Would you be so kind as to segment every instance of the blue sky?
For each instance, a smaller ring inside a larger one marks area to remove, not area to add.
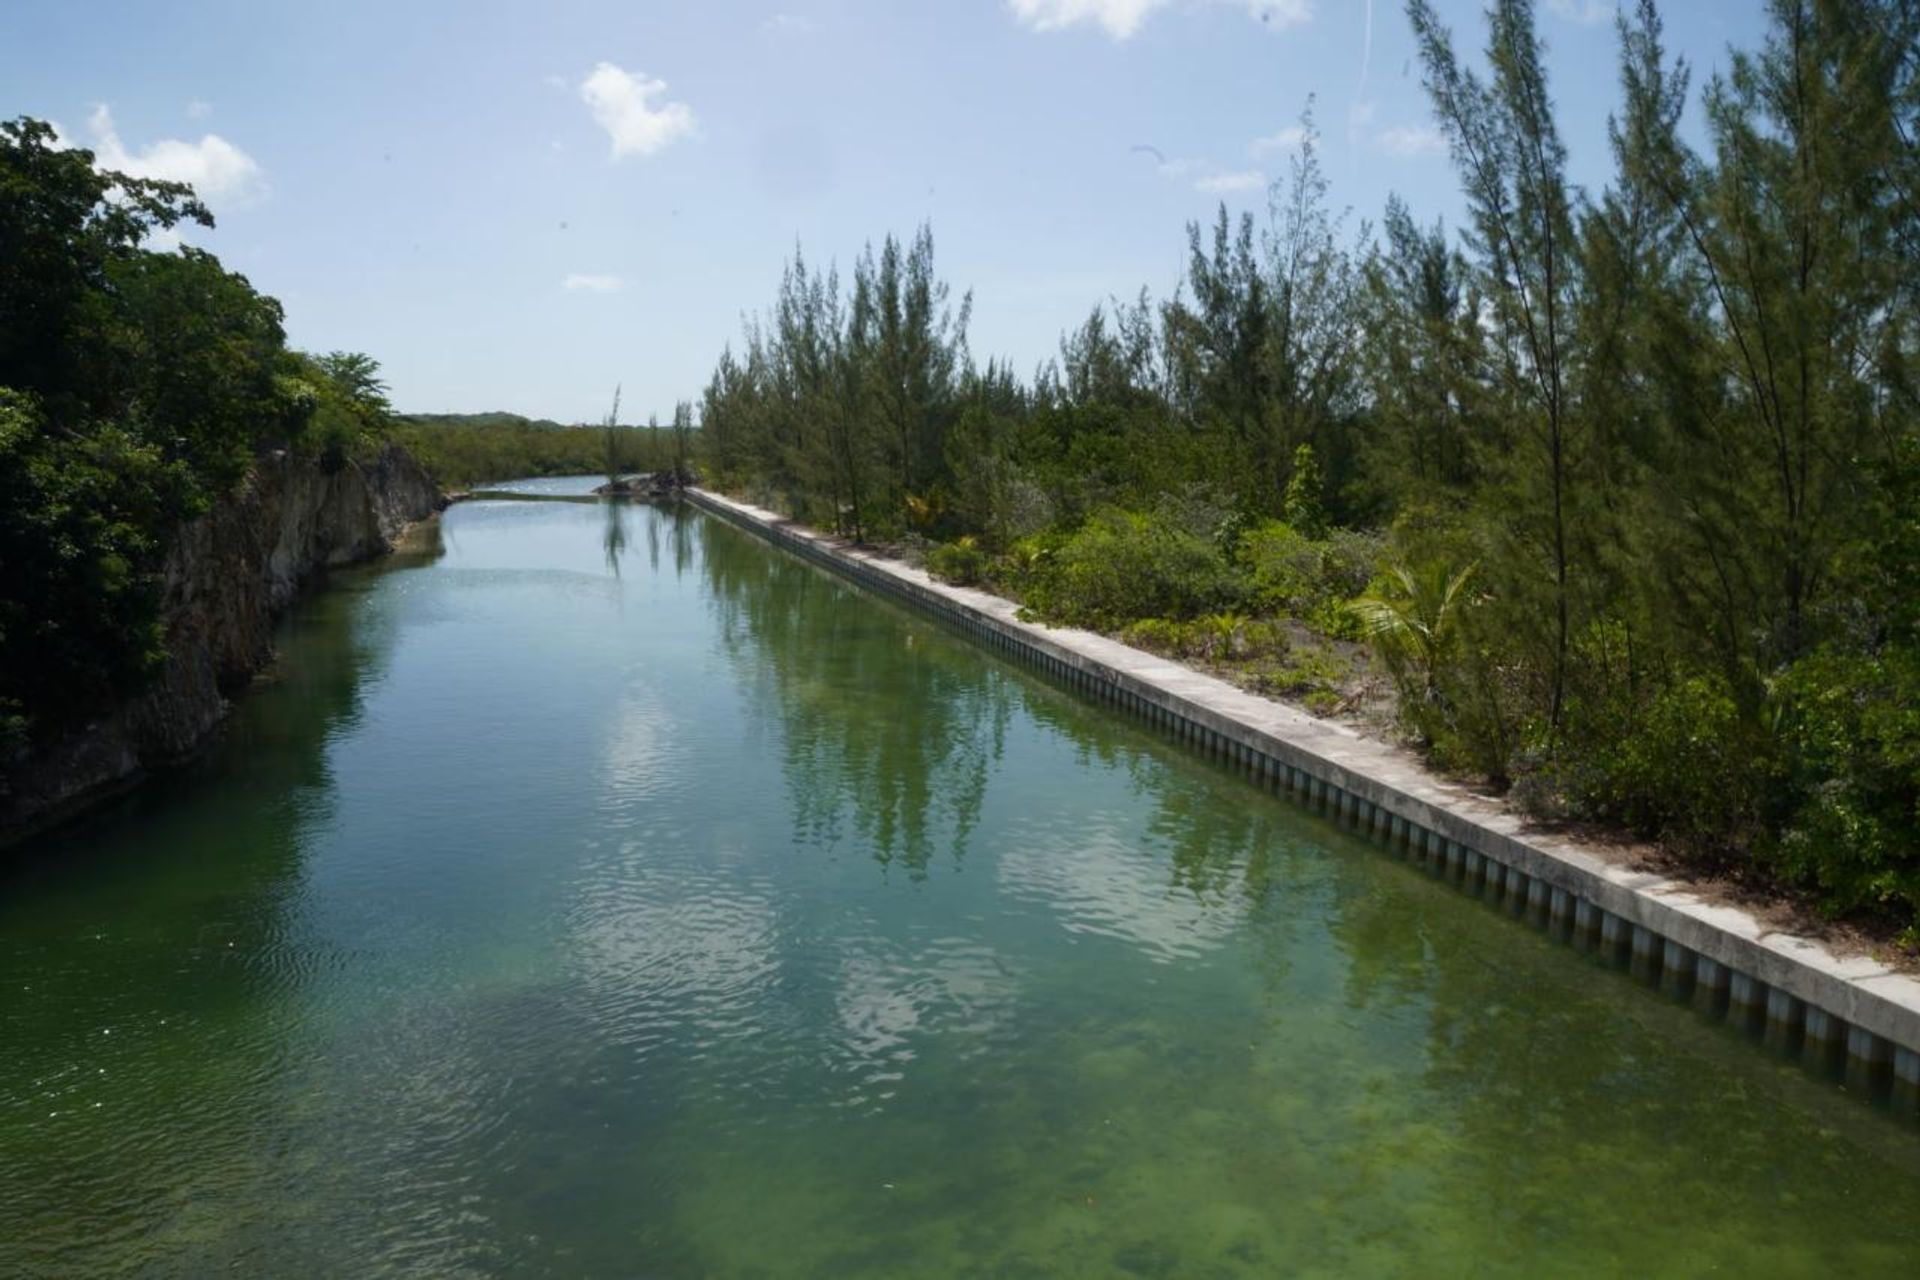
[[[123,168],[197,180],[220,219],[217,231],[193,237],[286,304],[291,340],[307,349],[363,349],[382,361],[400,407],[423,411],[509,410],[570,420],[599,417],[618,382],[631,418],[695,397],[744,312],[764,306],[796,241],[816,260],[849,263],[865,241],[932,221],[943,276],[975,293],[972,349],[1032,368],[1097,300],[1178,283],[1187,221],[1210,218],[1216,203],[1264,211],[1264,180],[1285,173],[1287,132],[1314,94],[1333,202],[1376,222],[1389,192],[1400,191],[1423,220],[1459,212],[1457,185],[1430,122],[1404,12],[1396,0],[780,0],[678,4],[599,0],[336,0],[324,5],[202,0],[164,4],[11,0],[0,55],[1,114],[46,117]],[[1541,0],[1541,25],[1576,177],[1595,186],[1606,179],[1605,119],[1616,98],[1612,6],[1606,0]],[[1667,0],[1669,41],[1704,73],[1761,34],[1761,0]],[[1464,50],[1481,44],[1479,0],[1440,0]]]

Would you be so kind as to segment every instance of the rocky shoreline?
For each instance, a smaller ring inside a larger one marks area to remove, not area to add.
[[[0,763],[0,845],[46,827],[198,751],[223,722],[234,698],[272,658],[272,625],[296,596],[326,570],[376,559],[411,525],[442,511],[448,500],[417,460],[396,444],[330,471],[317,459],[281,451],[261,457],[239,489],[180,530],[165,564],[163,610],[167,631],[168,662],[148,690],[41,750]]]

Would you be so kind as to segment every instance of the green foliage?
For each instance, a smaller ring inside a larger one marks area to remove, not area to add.
[[[213,219],[185,185],[137,178],[95,168],[92,152],[61,146],[47,123],[24,118],[0,124],[0,385],[35,395],[49,421],[64,425],[118,409],[131,389],[124,359],[130,334],[112,299],[112,273],[145,256],[138,247],[149,234],[188,221],[211,227]]]
[[[1121,632],[1121,639],[1130,645],[1168,656],[1206,663],[1237,663],[1284,658],[1291,649],[1290,637],[1280,624],[1270,619],[1257,619],[1234,613],[1218,613],[1183,622],[1162,618],[1149,618],[1130,625]]]
[[[961,585],[977,585],[983,581],[993,561],[973,535],[964,535],[952,542],[937,545],[928,551],[925,563],[928,572],[939,579]]]
[[[1440,675],[1457,650],[1462,612],[1472,603],[1466,589],[1477,567],[1471,564],[1455,570],[1437,562],[1416,571],[1402,564],[1389,565],[1372,588],[1346,606],[1358,622],[1362,635],[1371,641],[1402,685],[1403,703],[1414,707],[1432,702],[1439,694]]]
[[[119,427],[105,426],[81,437],[50,433],[38,404],[21,393],[0,389],[0,722],[0,749],[25,742],[31,731],[50,729],[137,689],[163,658],[163,636],[157,613],[165,533],[189,511],[196,490],[188,468]]]
[[[1910,920],[1920,919],[1920,652],[1905,647],[1873,657],[1822,652],[1797,662],[1779,682],[1783,744],[1786,749],[1793,814],[1777,841],[1766,847],[1774,864],[1790,877],[1817,886],[1831,908],[1841,911],[1868,906]]]
[[[1295,450],[1292,461],[1292,471],[1287,483],[1283,507],[1286,522],[1308,539],[1319,540],[1326,538],[1328,524],[1323,497],[1324,480],[1311,444],[1303,443]]]
[[[1600,757],[1598,787],[1585,799],[1592,810],[1644,834],[1662,834],[1691,848],[1719,852],[1754,834],[1765,797],[1774,781],[1774,753],[1768,735],[1746,715],[1725,680],[1705,674],[1683,679],[1659,691],[1638,716],[1631,732],[1618,737]]]
[[[46,124],[21,120],[0,125],[0,749],[48,738],[138,690],[164,658],[160,573],[177,528],[240,480],[261,449],[283,446],[312,448],[337,463],[383,430],[387,404],[371,359],[341,353],[313,360],[287,351],[279,305],[198,248],[159,252],[141,247],[148,236],[184,221],[212,223],[188,187],[97,170],[90,152],[60,148]]]
[[[1241,583],[1216,542],[1165,512],[1141,513],[1110,508],[1099,511],[1038,565],[1024,582],[1024,603],[1036,615],[1052,623],[1108,629],[1146,618],[1188,619],[1234,608],[1240,601]]]
[[[307,358],[286,351],[279,306],[202,251],[144,251],[152,232],[209,217],[186,187],[105,173],[32,120],[0,128],[0,610],[0,744],[88,714],[150,670],[158,650],[155,578],[172,526],[236,479],[263,446],[303,446],[337,465],[391,431],[448,484],[563,472],[692,471],[851,537],[928,537],[932,573],[1002,587],[1047,620],[1118,630],[1154,651],[1236,668],[1256,686],[1330,707],[1347,673],[1328,637],[1361,637],[1395,677],[1403,719],[1441,765],[1476,772],[1557,814],[1610,820],[1718,857],[1745,849],[1834,906],[1920,916],[1920,724],[1920,274],[1917,270],[1920,9],[1902,0],[1769,0],[1767,38],[1694,95],[1686,68],[1669,59],[1653,0],[1638,0],[1618,23],[1621,102],[1609,125],[1615,172],[1588,196],[1570,184],[1531,0],[1494,0],[1485,14],[1485,58],[1463,60],[1429,0],[1409,0],[1423,80],[1463,183],[1465,236],[1390,202],[1379,239],[1348,244],[1317,160],[1312,124],[1266,214],[1190,224],[1180,290],[1096,306],[1031,380],[968,353],[970,302],[936,275],[931,230],[867,247],[844,280],[795,254],[770,308],[718,362],[699,408],[677,407],[672,429],[592,431],[498,415],[394,420],[374,362],[352,352]],[[1679,129],[1699,106],[1698,148]]]
[[[1911,907],[1913,689],[1907,657],[1920,646],[1920,271],[1920,173],[1910,139],[1920,135],[1920,10],[1901,0],[1769,0],[1767,39],[1694,96],[1686,68],[1667,57],[1657,6],[1638,0],[1616,23],[1622,100],[1608,127],[1615,173],[1589,195],[1572,185],[1531,0],[1494,0],[1485,11],[1484,58],[1463,58],[1429,0],[1408,2],[1424,83],[1462,181],[1465,235],[1389,202],[1378,242],[1342,243],[1311,129],[1262,221],[1226,213],[1187,227],[1187,276],[1173,299],[1111,301],[1061,337],[1060,355],[1024,384],[996,364],[979,371],[924,303],[893,312],[901,253],[865,258],[849,300],[795,257],[773,323],[750,330],[744,359],[724,354],[709,391],[708,439],[720,481],[771,492],[798,516],[841,527],[971,533],[991,561],[943,550],[954,572],[994,582],[1043,618],[1113,629],[1158,652],[1235,668],[1245,683],[1328,706],[1341,685],[1328,637],[1361,638],[1395,677],[1403,721],[1442,766],[1480,775],[1548,814],[1621,822],[1689,850],[1747,850],[1847,907]],[[1284,619],[1292,641],[1283,654],[1242,638]],[[1705,120],[1698,152],[1679,131],[1690,114]],[[917,498],[947,499],[934,519]]]
[[[316,357],[290,353],[281,360],[286,370],[277,378],[276,393],[288,416],[301,424],[298,441],[320,459],[328,470],[338,470],[351,458],[371,452],[391,434],[393,421],[384,383],[378,378],[378,363],[360,353],[336,352]]]
[[[257,294],[243,276],[226,271],[210,253],[184,246],[176,254],[136,253],[114,263],[107,282],[125,327],[121,366],[137,389],[145,432],[170,455],[185,462],[212,492],[226,489],[242,476],[258,448],[302,433],[304,403],[287,401],[280,377],[288,371],[281,309],[277,301]]]
[[[948,286],[935,274],[932,232],[923,226],[909,243],[888,235],[877,250],[870,244],[855,264],[851,289],[843,293],[838,271],[813,269],[799,252],[786,269],[770,316],[748,323],[742,358],[725,351],[706,390],[701,411],[701,463],[718,484],[760,494],[799,517],[860,539],[917,528],[926,534],[946,527],[940,507],[957,471],[946,443],[959,413],[971,297],[952,303]]]
[[[1305,621],[1326,634],[1358,638],[1357,623],[1343,606],[1366,588],[1375,575],[1384,549],[1381,536],[1352,530],[1335,530],[1321,539],[1310,538],[1288,523],[1266,520],[1246,530],[1239,538],[1236,558],[1247,576],[1251,603],[1258,611],[1281,613]]]
[[[502,413],[467,415],[404,415],[393,420],[392,436],[412,453],[443,486],[466,488],[520,477],[603,474],[607,466],[607,432],[597,427],[574,427]],[[645,428],[629,427],[618,430],[616,466],[621,474],[661,471],[671,466],[674,446],[667,427],[654,433]]]

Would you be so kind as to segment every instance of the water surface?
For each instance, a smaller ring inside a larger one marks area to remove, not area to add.
[[[692,511],[487,501],[453,508],[436,546],[310,598],[284,628],[278,678],[242,705],[226,741],[196,768],[13,855],[0,875],[0,1275],[1199,1276],[1477,1274],[1913,1275],[1920,1262],[1920,1135],[1236,778],[907,614]]]

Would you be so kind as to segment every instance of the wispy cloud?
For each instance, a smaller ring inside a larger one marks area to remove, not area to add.
[[[1213,173],[1199,178],[1194,184],[1196,190],[1207,194],[1223,194],[1244,192],[1264,189],[1268,182],[1266,175],[1258,170],[1237,171]]]
[[[1581,25],[1596,25],[1610,21],[1615,17],[1618,7],[1614,0],[1548,0],[1547,9],[1556,16]]]
[[[189,183],[201,199],[210,205],[240,205],[264,195],[266,188],[265,171],[248,153],[218,135],[207,133],[194,143],[180,139],[162,139],[135,150],[128,148],[120,137],[109,107],[100,103],[89,117],[90,146],[99,167],[136,177]]]
[[[813,31],[816,25],[813,20],[803,15],[781,12],[763,19],[759,25],[759,29],[763,34],[774,35],[798,35]]]
[[[653,100],[663,99],[668,87],[664,81],[647,77],[644,73],[630,73],[610,62],[600,62],[580,83],[577,91],[598,124],[608,133],[614,160],[628,155],[651,156],[696,131],[697,123],[692,109],[682,102]]]
[[[1303,125],[1295,125],[1284,128],[1273,134],[1255,139],[1248,144],[1249,155],[1257,156],[1297,150],[1311,136],[1310,131]]]
[[[569,292],[612,293],[624,289],[624,281],[619,277],[614,275],[573,273],[566,276],[562,284],[563,289]]]
[[[196,99],[189,102],[185,108],[185,113],[190,120],[202,120],[208,118],[213,112],[213,105],[203,100]]]
[[[1363,98],[1355,101],[1349,106],[1347,117],[1347,135],[1349,142],[1357,142],[1363,139],[1377,113],[1377,104],[1373,99]]]
[[[1444,134],[1432,126],[1397,126],[1385,128],[1375,135],[1375,142],[1379,149],[1394,157],[1409,158],[1446,154],[1448,145]]]
[[[1190,184],[1194,190],[1209,194],[1226,194],[1261,189],[1268,185],[1267,175],[1261,170],[1228,171],[1209,160],[1195,157],[1168,157],[1156,147],[1136,143],[1129,151],[1153,158],[1155,171],[1165,180]]]
[[[1126,40],[1135,35],[1151,14],[1172,4],[1174,0],[1007,0],[1007,7],[1018,21],[1036,31],[1055,31],[1083,24],[1096,25],[1114,40]],[[1242,8],[1254,19],[1276,30],[1308,22],[1312,15],[1311,0],[1209,0]]]

